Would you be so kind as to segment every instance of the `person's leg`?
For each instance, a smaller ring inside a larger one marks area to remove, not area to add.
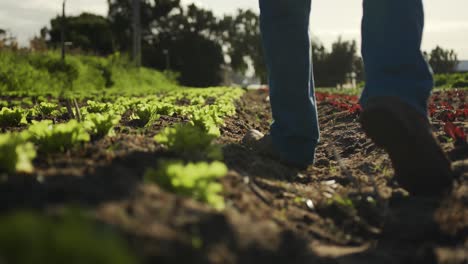
[[[395,96],[409,104],[425,116],[427,112],[427,101],[433,86],[433,79],[431,71],[420,50],[424,24],[424,14],[422,0],[364,0],[364,13],[362,27],[362,53],[365,65],[366,79],[366,86],[360,101],[364,109],[370,97]]]
[[[450,162],[434,137],[431,128],[427,115],[427,102],[433,86],[433,80],[431,71],[420,50],[424,24],[424,17],[422,0],[364,0],[364,13],[362,31],[363,42],[362,50],[366,72],[367,81],[361,100],[364,110],[360,117],[360,121],[365,132],[376,144],[382,147],[388,152],[395,170],[395,179],[412,194],[423,195],[441,195],[452,188],[452,174]]]
[[[269,76],[270,97],[274,122],[270,131],[275,149],[279,152],[281,159],[297,165],[308,165],[313,163],[315,156],[315,151],[319,138],[319,130],[312,72],[309,30],[309,20],[311,5],[311,0],[260,0],[261,20],[261,28],[264,50]]]

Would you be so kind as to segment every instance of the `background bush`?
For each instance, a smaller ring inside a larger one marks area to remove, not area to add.
[[[108,57],[95,57],[79,55],[71,55],[67,56],[66,61],[62,62],[59,52],[32,53],[34,52],[15,52],[4,50],[0,50],[0,92],[14,91],[43,94],[45,92],[51,94],[59,94],[64,91],[83,92],[109,90],[114,91],[133,90],[141,90],[142,94],[153,91],[170,90],[178,87],[177,83],[171,78],[166,78],[166,75],[157,71],[144,68],[139,69],[132,66],[128,60],[117,53]]]
[[[435,78],[435,85],[436,87],[449,88],[467,88],[468,86],[468,73],[455,73],[451,74],[436,74],[434,80]]]

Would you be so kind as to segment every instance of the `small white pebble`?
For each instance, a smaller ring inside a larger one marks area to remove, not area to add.
[[[334,180],[331,180],[327,181],[323,181],[322,184],[327,185],[335,185],[336,183],[336,181]]]
[[[308,199],[307,198],[306,203],[307,207],[311,210],[314,210],[315,208],[315,206],[312,200]]]
[[[244,176],[243,181],[245,184],[249,184],[250,182],[250,178],[249,177],[245,177]]]
[[[299,179],[304,179],[305,177],[305,175],[304,174],[298,173],[296,177]]]

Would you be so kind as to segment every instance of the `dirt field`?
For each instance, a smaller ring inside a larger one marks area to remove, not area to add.
[[[468,263],[468,144],[447,140],[443,123],[437,118],[441,113],[434,113],[433,123],[436,133],[457,169],[458,177],[454,191],[444,199],[411,197],[392,180],[393,171],[388,156],[365,137],[357,121],[358,112],[343,111],[326,101],[319,102],[319,111],[322,139],[317,152],[317,163],[306,171],[295,171],[272,160],[258,155],[240,144],[241,137],[252,127],[267,133],[271,118],[266,92],[260,91],[246,93],[238,105],[237,115],[227,120],[220,139],[230,172],[223,180],[227,210],[217,212],[202,204],[164,191],[155,185],[142,185],[142,177],[146,169],[155,165],[159,159],[170,157],[152,138],[162,127],[181,121],[178,117],[164,117],[149,130],[141,130],[128,124],[117,129],[117,136],[89,143],[82,149],[35,160],[36,177],[26,175],[10,178],[0,184],[0,211],[4,213],[21,208],[32,208],[48,212],[69,204],[84,206],[100,221],[111,225],[128,239],[130,248],[146,263],[392,263]],[[442,92],[436,94],[434,101],[458,104],[467,97],[454,98]],[[453,122],[467,131],[468,123],[467,118]]]

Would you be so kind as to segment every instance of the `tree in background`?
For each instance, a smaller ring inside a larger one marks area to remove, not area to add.
[[[454,73],[457,66],[459,62],[456,54],[454,50],[446,50],[439,46],[435,46],[437,47],[431,51],[430,54],[424,53],[435,74],[441,74]]]
[[[222,81],[222,76],[221,71],[224,64],[224,57],[222,47],[217,38],[218,32],[218,20],[211,11],[200,8],[193,4],[185,8],[180,7],[169,14],[165,18],[160,20],[153,30],[153,34],[151,38],[147,38],[143,43],[143,65],[163,70],[177,71],[180,75],[179,82],[184,85],[198,87],[202,87],[219,85]]]
[[[342,41],[340,36],[336,42],[332,44],[332,50],[328,59],[330,66],[331,70],[330,74],[332,82],[340,86],[344,85],[348,80],[348,74],[352,73],[354,69],[353,67],[357,56],[357,45],[355,41]]]
[[[219,18],[214,15],[212,11],[198,7],[194,4],[183,6],[180,0],[141,0],[142,54],[142,65],[160,70],[169,70],[179,73],[179,81],[182,85],[199,87],[219,85],[222,81],[223,66],[228,64],[234,71],[245,74],[252,67],[263,82],[267,82],[267,72],[264,62],[259,25],[259,16],[251,10],[238,10],[237,13]],[[105,55],[115,52],[129,53],[132,46],[132,0],[108,0],[109,8],[108,18],[85,13],[79,16],[66,18],[66,40],[73,42],[73,46],[86,52]],[[342,41],[340,37],[337,42],[333,43],[331,52],[327,51],[317,40],[313,47],[313,55],[315,75],[318,86],[333,86],[342,85],[350,79],[348,74],[354,71],[361,77],[363,72],[356,53],[356,42]],[[51,29],[47,30],[49,46],[56,47],[60,40],[61,16],[51,20]],[[32,43],[39,51],[42,38],[36,38]]]
[[[225,63],[221,44],[217,40],[219,29],[218,20],[211,11],[200,8],[193,4],[186,7],[182,7],[179,0],[159,0],[155,1],[142,1],[142,33],[143,37],[142,50],[142,65],[162,70],[171,70],[179,73],[179,80],[182,85],[201,87],[218,85],[222,82],[221,66]],[[131,25],[131,0],[109,0],[109,17],[120,51],[128,51],[130,47]]]
[[[239,9],[234,16],[227,15],[223,17],[219,24],[220,32],[220,38],[230,60],[229,64],[234,70],[245,74],[249,67],[251,62],[257,76],[266,84],[267,79],[267,72],[264,60],[261,39],[259,16],[251,10],[245,10]]]
[[[72,42],[74,48],[78,48],[86,52],[101,55],[108,55],[114,52],[113,36],[109,21],[104,17],[88,13],[82,13],[80,16],[68,17],[65,20],[66,29],[65,34],[65,38],[67,42]],[[61,31],[62,17],[58,16],[51,20],[51,29],[42,29],[49,35],[48,44],[50,47],[57,48],[61,42]],[[42,36],[44,33],[40,32]]]
[[[324,46],[317,39],[313,40],[312,49],[312,59],[314,63],[314,75],[317,86],[326,87],[330,87],[341,86],[349,81],[349,74],[354,73],[362,75],[363,70],[359,63],[359,58],[357,55],[357,46],[355,41],[343,41],[340,37],[337,41],[333,43],[331,52],[328,52]]]
[[[171,47],[172,53],[172,66],[180,75],[179,82],[184,85],[188,85],[196,87],[206,87],[219,85],[222,81],[221,67],[224,63],[224,58],[221,46],[214,41],[197,34],[183,34]]]
[[[16,37],[12,35],[10,31],[3,29],[0,28],[0,49],[6,48],[9,49],[14,50],[18,50],[19,48],[18,43]]]
[[[312,41],[312,54],[313,68],[315,84],[318,86],[325,87],[330,86],[334,86],[337,84],[330,84],[328,74],[330,70],[328,62],[329,53],[320,41],[316,37]]]
[[[365,81],[366,77],[365,73],[364,64],[362,57],[358,56],[356,56],[354,61],[353,68],[354,73],[356,74],[355,79],[359,87],[359,85],[360,83],[362,86]]]
[[[140,6],[142,34],[142,38],[147,41],[152,39],[156,33],[157,35],[162,25],[169,18],[171,13],[180,9],[180,0],[142,0]],[[131,49],[132,29],[132,0],[108,0],[109,9],[108,16],[117,47],[116,48],[121,51],[128,51]]]

